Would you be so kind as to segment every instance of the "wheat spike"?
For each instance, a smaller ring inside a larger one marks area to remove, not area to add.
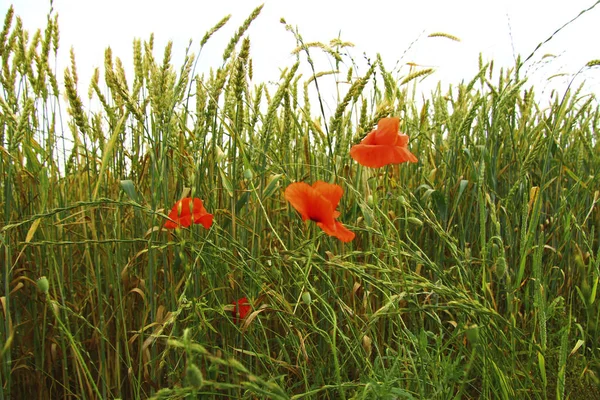
[[[428,37],[432,38],[437,37],[441,37],[449,39],[455,41],[460,42],[461,40],[461,39],[453,35],[447,33],[441,32],[435,32],[428,35]]]

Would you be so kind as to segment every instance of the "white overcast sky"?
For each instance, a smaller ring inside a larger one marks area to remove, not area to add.
[[[423,88],[431,87],[441,80],[443,87],[473,78],[478,69],[477,61],[480,51],[486,60],[494,60],[495,65],[513,66],[515,54],[529,55],[538,44],[571,19],[594,4],[597,0],[471,0],[409,1],[373,0],[367,1],[291,0],[170,0],[54,0],[54,8],[59,14],[60,36],[59,65],[63,70],[68,61],[69,47],[74,46],[82,93],[86,93],[93,68],[103,66],[104,49],[108,46],[126,65],[131,65],[132,41],[136,37],[146,40],[153,31],[156,45],[155,58],[162,61],[162,50],[169,39],[174,42],[174,64],[179,67],[190,38],[194,43],[191,50],[197,53],[199,39],[226,14],[232,14],[231,21],[208,42],[199,60],[199,73],[220,65],[223,50],[235,31],[255,7],[264,3],[263,11],[247,33],[251,40],[251,54],[254,65],[254,82],[276,81],[279,77],[279,70],[292,65],[295,59],[290,53],[296,45],[293,37],[279,21],[283,16],[292,26],[297,26],[305,42],[318,41],[326,43],[337,37],[356,44],[351,55],[359,61],[365,52],[371,59],[380,52],[388,69],[392,69],[398,60],[436,68],[437,72],[426,79]],[[559,33],[537,53],[537,61],[547,52],[558,56],[546,67],[529,69],[536,72],[538,95],[547,85],[547,78],[557,72],[575,73],[588,61],[600,58],[600,4]],[[11,3],[29,31],[44,27],[50,4],[49,0],[0,0],[2,19]],[[600,94],[600,67],[586,71],[587,91]],[[460,43],[441,38],[426,38],[432,32],[444,32],[462,38]],[[317,70],[330,70],[329,64],[317,65]],[[553,82],[566,82],[568,78],[557,78]]]

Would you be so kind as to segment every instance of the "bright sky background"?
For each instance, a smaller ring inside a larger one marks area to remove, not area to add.
[[[114,56],[120,57],[126,66],[131,65],[133,37],[147,39],[152,31],[155,35],[155,58],[162,61],[162,52],[168,40],[174,41],[174,64],[180,66],[189,40],[193,39],[192,52],[197,53],[198,43],[207,31],[227,14],[232,14],[230,21],[209,41],[200,58],[198,73],[221,66],[223,51],[230,38],[255,7],[265,2],[262,13],[249,29],[255,83],[278,80],[280,69],[291,66],[295,59],[290,53],[295,47],[295,40],[279,21],[283,16],[290,25],[297,26],[305,42],[318,41],[325,43],[337,37],[355,44],[350,54],[358,61],[364,52],[373,59],[380,52],[388,71],[399,63],[413,62],[426,67],[435,67],[437,72],[426,79],[420,88],[429,90],[441,80],[443,87],[473,78],[478,69],[478,54],[483,52],[484,60],[494,60],[495,65],[513,66],[517,53],[527,57],[539,43],[545,40],[564,24],[594,4],[597,0],[503,0],[408,1],[396,0],[345,1],[321,0],[216,0],[212,1],[192,0],[54,0],[54,8],[59,14],[60,35],[59,64],[60,78],[69,58],[69,47],[74,46],[82,92],[86,94],[93,67],[102,67],[105,47],[111,46]],[[575,73],[588,61],[600,58],[600,5],[560,32],[539,50],[535,59],[539,61],[542,55],[549,53],[558,56],[547,66],[533,65],[528,71],[535,71],[536,91],[549,90],[547,78],[558,72]],[[2,19],[11,3],[31,33],[38,28],[43,29],[50,4],[48,0],[0,0]],[[600,66],[585,71],[586,91],[600,94]],[[426,38],[432,32],[444,32],[461,38],[461,43],[442,38]],[[563,85],[571,78],[552,78],[552,84]],[[316,68],[322,71],[331,69],[328,64],[323,63]]]

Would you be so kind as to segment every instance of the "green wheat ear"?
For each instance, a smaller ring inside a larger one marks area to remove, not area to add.
[[[225,25],[231,17],[231,13],[222,19],[212,28],[208,31],[207,31],[205,35],[202,39],[200,43],[200,47],[203,47],[213,34],[215,33]]]
[[[318,48],[322,50],[326,53],[335,58],[337,62],[342,62],[342,59],[339,53],[327,45],[320,42],[310,42],[308,43],[304,43],[294,49],[290,54],[297,55],[302,51],[311,48]]]
[[[453,35],[446,33],[440,32],[436,32],[428,35],[428,37],[432,38],[437,37],[441,37],[449,39],[455,41],[460,42],[461,40],[461,39]]]
[[[14,14],[14,10],[12,6],[12,4],[7,12],[4,23],[3,28],[0,34],[0,56],[4,54],[4,50],[6,46],[9,32],[11,27]]]
[[[586,63],[587,68],[588,67],[592,67],[600,65],[600,59],[595,59]]]
[[[415,79],[422,77],[424,77],[431,74],[435,71],[433,68],[429,68],[411,73],[404,78],[400,83],[400,85],[403,85]]]
[[[231,39],[223,54],[223,62],[227,61],[234,49],[236,45],[247,30],[252,22],[257,18],[261,11],[264,5],[263,4],[253,10],[253,11],[250,15],[243,23],[238,29],[236,33]]]

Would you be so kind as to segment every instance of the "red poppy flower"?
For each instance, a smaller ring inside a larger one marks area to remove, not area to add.
[[[301,215],[303,221],[310,220],[315,221],[322,230],[329,235],[336,237],[344,242],[350,242],[356,235],[346,228],[336,219],[341,214],[336,209],[343,194],[343,190],[339,185],[331,184],[321,181],[317,181],[311,186],[303,182],[292,183],[286,189],[284,195],[286,199]]]
[[[351,147],[350,156],[363,166],[378,168],[390,164],[394,164],[406,162],[418,162],[417,158],[408,150],[407,146],[409,138],[408,136],[399,132],[399,118],[393,117],[379,120],[377,128],[369,133],[359,144]]]
[[[244,320],[251,309],[251,306],[246,297],[243,297],[238,300],[233,302],[233,306],[234,306],[232,311],[234,324],[240,322]]]
[[[165,228],[169,229],[173,229],[179,226],[188,227],[191,225],[192,221],[197,224],[200,223],[207,229],[212,225],[213,219],[213,215],[207,212],[201,199],[197,198],[191,198],[187,197],[178,201],[171,210],[168,216],[171,219],[165,222]]]

